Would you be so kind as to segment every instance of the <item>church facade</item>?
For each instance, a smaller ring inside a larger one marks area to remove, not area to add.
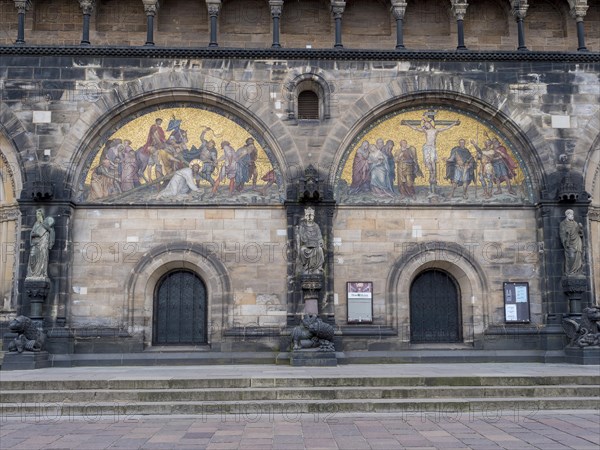
[[[259,1],[243,0],[11,1],[0,0],[0,203],[2,321],[21,314],[43,323],[49,352],[62,365],[81,363],[90,354],[149,354],[156,350],[277,356],[288,351],[290,330],[308,312],[307,287],[300,282],[303,253],[323,250],[316,272],[322,281],[310,294],[316,305],[311,311],[336,328],[335,347],[351,361],[377,357],[400,360],[432,350],[488,360],[498,351],[526,360],[562,362],[567,341],[561,321],[596,303],[600,279],[600,3],[596,0]],[[28,282],[36,252],[35,230],[42,222],[55,236],[47,252],[47,290],[41,299]],[[309,249],[302,246],[298,228],[309,207],[321,232]],[[561,238],[566,210],[572,211],[581,248]]]

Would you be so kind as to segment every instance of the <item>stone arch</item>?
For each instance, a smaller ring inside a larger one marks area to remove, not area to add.
[[[476,115],[486,120],[506,134],[517,148],[530,174],[534,194],[538,194],[547,182],[542,160],[544,156],[538,149],[547,150],[547,142],[531,121],[524,122],[524,128],[517,125],[512,117],[527,117],[526,111],[521,108],[508,108],[506,99],[507,95],[482,84],[461,78],[432,75],[428,77],[411,78],[405,77],[392,82],[386,87],[372,92],[355,101],[355,106],[344,113],[336,123],[335,133],[328,136],[324,143],[319,166],[329,168],[329,182],[332,187],[335,182],[335,177],[349,147],[358,134],[371,123],[383,116],[398,109],[431,104],[447,105]]]
[[[325,77],[325,72],[318,68],[306,67],[300,69],[296,69],[291,72],[284,83],[287,103],[287,111],[289,120],[297,118],[297,102],[299,93],[306,90],[314,92],[319,98],[319,119],[330,119],[330,113],[331,96],[334,90],[331,83],[329,83]]]
[[[21,214],[17,200],[20,196],[23,186],[20,159],[16,149],[6,137],[4,129],[0,128],[0,239],[1,245],[0,252],[2,256],[0,260],[0,311],[11,312],[16,309],[17,285],[17,279],[16,275],[19,264],[20,246],[20,232]]]
[[[37,146],[32,138],[33,134],[27,131],[25,127],[7,104],[0,102],[0,139],[5,139],[2,149],[5,156],[11,168],[12,174],[15,184],[15,196],[20,197],[22,189],[26,184],[28,180],[28,174],[37,169],[38,158],[37,151]]]
[[[262,134],[272,151],[281,169],[300,166],[299,152],[293,140],[279,118],[272,112],[268,89],[256,83],[227,83],[220,79],[189,72],[170,72],[157,74],[127,83],[94,97],[92,105],[80,117],[70,130],[74,130],[66,137],[57,153],[57,161],[62,161],[68,168],[66,176],[66,188],[72,192],[89,151],[95,147],[103,133],[124,117],[138,112],[146,108],[164,103],[183,102],[194,102],[218,107],[245,120],[248,124]],[[285,185],[289,180],[293,171],[283,172]]]
[[[217,349],[220,344],[219,340],[225,327],[232,325],[226,322],[232,318],[231,309],[233,305],[233,297],[230,278],[225,266],[204,245],[185,242],[176,242],[158,246],[145,253],[132,271],[127,283],[123,311],[123,323],[131,334],[142,335],[145,346],[152,346],[152,318],[154,307],[154,295],[157,285],[163,276],[174,269],[188,269],[201,278],[207,288],[207,313],[208,331],[207,335],[208,343],[213,349]]]
[[[394,326],[408,330],[410,314],[410,287],[417,276],[427,269],[439,269],[448,273],[455,279],[459,287],[462,316],[462,334],[464,342],[472,342],[482,335],[487,325],[490,307],[487,302],[488,296],[488,282],[484,271],[473,257],[469,249],[453,242],[435,241],[414,244],[399,258],[393,264],[388,274],[386,285],[386,291],[387,307],[395,321]],[[401,333],[402,338],[408,342],[410,338],[410,333]]]

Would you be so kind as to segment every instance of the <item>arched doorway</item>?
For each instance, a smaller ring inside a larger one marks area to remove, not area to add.
[[[410,289],[410,315],[411,343],[446,343],[459,342],[462,338],[460,295],[457,281],[448,273],[438,269],[429,269],[420,273],[413,282]]]
[[[205,284],[196,274],[188,270],[175,270],[164,275],[157,284],[154,297],[153,334],[153,345],[186,345],[205,344],[207,340],[207,300]]]

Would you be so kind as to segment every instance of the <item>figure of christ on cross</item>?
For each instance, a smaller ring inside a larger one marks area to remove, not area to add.
[[[445,131],[457,125],[460,125],[460,119],[449,123],[445,121],[444,126],[436,126],[436,125],[431,114],[425,113],[420,123],[420,126],[416,126],[413,121],[402,120],[401,124],[424,134],[426,139],[425,143],[422,148],[423,152],[424,163],[429,173],[430,196],[438,193],[436,191],[437,181],[437,159],[436,140],[438,133]]]

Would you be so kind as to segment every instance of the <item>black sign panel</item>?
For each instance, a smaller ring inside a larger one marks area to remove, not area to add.
[[[503,282],[504,294],[505,323],[530,323],[529,287],[528,282]]]

